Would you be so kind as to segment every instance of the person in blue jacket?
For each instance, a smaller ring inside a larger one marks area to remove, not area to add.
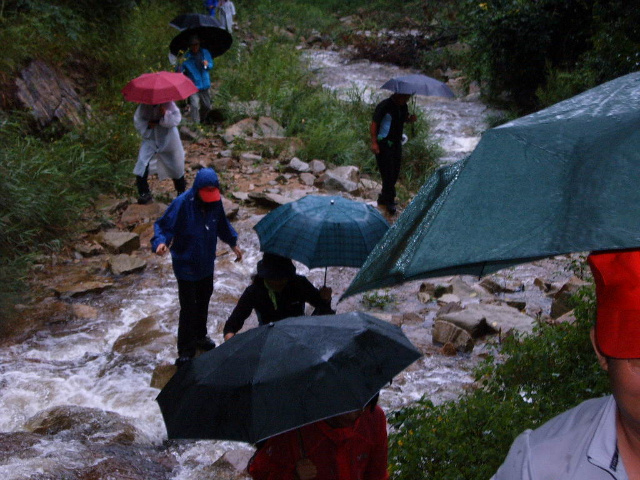
[[[218,6],[218,0],[203,0],[203,3],[206,10],[209,15],[215,17],[216,14],[216,10]]]
[[[192,121],[197,124],[201,122],[207,115],[211,109],[211,100],[209,90],[211,85],[210,76],[210,72],[214,65],[213,58],[208,50],[200,47],[200,40],[197,35],[193,35],[189,41],[189,50],[185,53],[183,61],[178,64],[177,71],[185,74],[195,85],[199,91],[189,96],[190,112],[190,116]]]
[[[153,251],[162,256],[170,249],[173,268],[177,280],[180,306],[178,333],[178,358],[175,365],[181,366],[191,360],[195,355],[198,348],[206,351],[214,348],[215,344],[207,335],[207,322],[209,302],[213,292],[213,276],[217,242],[218,238],[229,245],[236,255],[236,261],[242,261],[242,252],[237,245],[238,235],[226,217],[220,196],[218,176],[212,168],[204,168],[197,173],[192,187],[174,200],[162,216],[154,224],[154,236],[151,241]]]

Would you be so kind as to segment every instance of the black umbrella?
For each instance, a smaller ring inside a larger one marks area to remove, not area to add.
[[[213,16],[195,13],[181,14],[170,21],[169,25],[180,30],[190,29],[200,27],[212,27],[223,28],[219,21]]]
[[[200,41],[201,47],[207,49],[213,57],[219,56],[226,52],[231,47],[232,41],[232,36],[227,30],[220,27],[206,26],[193,28],[186,29],[182,31],[172,39],[169,46],[170,52],[174,55],[178,55],[182,52],[186,52],[189,48],[191,36],[197,35]]]
[[[360,409],[397,374],[420,357],[421,353],[413,346],[398,327],[361,312],[340,315],[297,317],[258,327],[237,335],[217,348],[200,356],[178,370],[157,398],[170,438],[211,439],[226,439],[253,443],[312,422]]]
[[[390,79],[380,88],[401,94],[431,96],[438,96],[452,98],[456,95],[446,84],[428,76],[420,74],[411,74]]]

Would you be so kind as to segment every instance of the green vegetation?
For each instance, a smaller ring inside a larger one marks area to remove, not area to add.
[[[598,365],[589,340],[589,331],[595,317],[595,298],[593,287],[583,289],[575,298],[577,323],[555,325],[539,324],[531,336],[506,338],[496,349],[496,354],[486,359],[476,372],[477,389],[465,394],[456,402],[449,402],[436,406],[426,399],[393,414],[389,420],[395,431],[390,437],[390,461],[393,477],[399,479],[444,479],[485,480],[493,475],[504,459],[512,442],[518,434],[528,428],[535,428],[554,416],[584,400],[608,393],[607,378]]]

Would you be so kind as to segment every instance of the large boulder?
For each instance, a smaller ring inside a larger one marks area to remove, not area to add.
[[[453,324],[467,331],[473,338],[477,338],[487,334],[501,332],[506,335],[513,330],[523,333],[531,333],[535,322],[534,319],[507,305],[489,304],[479,304],[469,304],[462,310],[439,314],[436,320],[442,320]]]
[[[23,70],[15,80],[17,100],[28,110],[29,110],[40,126],[45,127],[57,121],[69,128],[77,127],[83,124],[85,119],[90,113],[90,107],[84,103],[76,91],[71,80],[42,60],[34,60]]]

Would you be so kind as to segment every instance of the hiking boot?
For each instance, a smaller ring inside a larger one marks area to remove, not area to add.
[[[185,365],[190,362],[193,358],[194,357],[190,356],[182,355],[177,358],[175,362],[175,366],[179,368]]]
[[[197,348],[198,348],[204,351],[209,351],[215,348],[216,346],[215,342],[212,340],[207,336],[198,340],[196,343]]]
[[[151,194],[149,193],[144,193],[139,196],[137,203],[141,205],[145,205],[150,203],[153,202],[153,198]]]

